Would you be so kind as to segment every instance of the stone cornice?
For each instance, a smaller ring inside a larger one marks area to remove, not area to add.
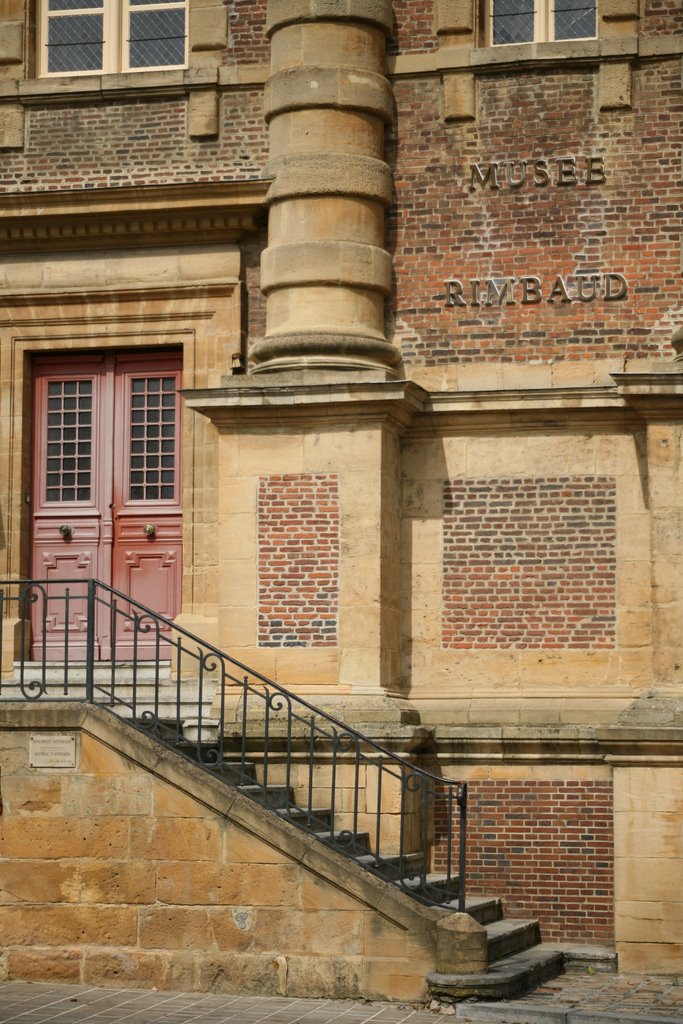
[[[176,321],[184,325],[195,319],[209,319],[213,314],[209,311],[190,310],[187,306],[177,310],[172,307],[171,302],[181,297],[190,301],[198,296],[219,299],[232,294],[239,285],[238,278],[227,277],[220,281],[201,281],[191,284],[171,284],[138,286],[114,285],[76,290],[72,288],[53,288],[27,289],[17,292],[0,289],[0,326],[11,325],[16,328],[39,327],[54,325],[67,326],[81,324],[86,320],[89,324],[110,323],[121,325],[146,321],[159,322],[160,314],[141,311],[141,307],[145,300],[165,301],[169,304],[163,315],[164,322]],[[82,308],[90,303],[98,303],[104,311],[84,316]],[[139,309],[128,315],[119,308],[125,303],[132,303]],[[30,311],[24,318],[16,312],[22,309]],[[67,311],[72,307],[76,310],[73,316]],[[116,307],[108,311],[107,306]]]
[[[643,426],[643,418],[683,418],[683,372],[613,374],[615,384],[600,386],[429,392],[412,382],[374,378],[354,379],[350,376],[314,382],[296,379],[296,375],[253,375],[229,379],[223,388],[185,391],[187,405],[223,426],[247,423],[263,426],[286,422],[327,422],[352,416],[374,416],[383,410],[409,429],[412,436],[428,436],[449,429],[498,430],[502,425],[515,429],[548,430],[595,429],[629,431]]]
[[[262,179],[249,181],[189,184],[14,194],[0,195],[0,252],[40,251],[51,247],[59,250],[151,246],[198,242],[234,242],[258,228],[270,181]]]
[[[683,369],[679,363],[664,366],[661,371],[618,373],[611,374],[621,399],[645,418],[650,419],[683,420]]]
[[[342,382],[294,383],[283,380],[269,382],[258,376],[236,378],[227,387],[216,389],[188,390],[183,392],[187,407],[201,413],[220,426],[235,426],[247,423],[251,426],[268,427],[275,425],[317,422],[326,423],[354,420],[392,420],[404,427],[410,423],[414,414],[423,408],[427,393],[417,385],[409,381],[359,380],[348,379]]]
[[[437,727],[434,731],[434,740],[439,759],[450,776],[454,774],[451,764],[552,764],[603,764],[611,766],[683,765],[683,729],[678,727],[578,726],[539,725],[534,727],[497,726]]]

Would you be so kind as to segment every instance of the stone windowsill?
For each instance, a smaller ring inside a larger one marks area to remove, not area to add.
[[[185,95],[192,91],[215,87],[227,89],[233,87],[262,86],[270,73],[267,65],[235,65],[218,68],[131,72],[112,74],[64,76],[0,82],[0,102],[6,100],[18,101],[25,105],[70,102],[81,100],[90,101],[96,98],[123,98],[130,96]]]
[[[449,46],[425,53],[408,53],[390,57],[388,63],[390,77],[438,74],[448,71],[469,71],[477,73],[531,66],[551,66],[557,63],[596,64],[606,60],[616,60],[637,57],[656,57],[677,56],[683,53],[683,36],[669,35],[650,37],[638,37],[634,34],[620,37],[561,42],[513,44],[493,47]]]

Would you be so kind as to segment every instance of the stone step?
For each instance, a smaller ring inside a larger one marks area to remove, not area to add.
[[[499,897],[471,896],[466,896],[465,903],[465,912],[483,925],[498,921],[503,917],[502,902]],[[448,894],[446,888],[447,876],[440,873],[427,873],[424,884],[421,879],[407,878],[403,880],[402,885],[407,891],[426,888],[430,897],[438,899],[439,894],[443,893],[444,897]],[[451,876],[449,890],[452,897],[449,901],[444,898],[442,908],[458,911],[458,896],[452,894],[457,893],[459,882],[459,876]]]
[[[448,1002],[472,998],[483,1000],[495,1000],[515,998],[561,973],[563,966],[563,954],[555,948],[549,950],[541,944],[525,951],[516,953],[492,964],[486,972],[467,974],[441,974],[434,972],[427,975],[427,981],[434,998],[444,997]]]
[[[398,855],[380,855],[379,864],[373,852],[368,854],[355,856],[353,859],[362,866],[378,872],[390,880],[398,880],[407,871],[421,872],[424,861],[423,855],[419,853],[413,854],[404,854],[402,858]]]
[[[323,832],[315,831],[313,832],[321,841],[333,846],[345,853],[352,855],[362,855],[370,850],[370,838],[368,832],[358,832],[354,834],[343,830],[334,832],[334,840],[333,835],[330,831]]]
[[[237,784],[237,789],[258,803],[277,810],[283,809],[287,810],[296,806],[293,795],[293,791],[283,786],[274,786],[268,785],[264,794],[264,789],[262,785],[258,783],[248,784]]]
[[[310,815],[308,810],[300,807],[292,806],[288,808],[275,808],[276,812],[282,817],[312,829],[316,835],[322,835],[329,827],[331,815],[331,810],[328,808],[311,808]],[[314,830],[317,829],[321,829],[320,833]]]
[[[248,780],[255,783],[257,781],[255,761],[224,761],[223,766],[225,774],[229,781],[233,781],[236,783],[247,783]]]
[[[116,704],[123,703],[116,711],[123,717],[131,717],[133,711],[124,705],[131,705],[135,696],[136,716],[157,709],[160,719],[175,721],[179,710],[181,721],[197,719],[200,702],[200,689],[193,680],[182,680],[179,695],[176,681],[172,679],[169,664],[147,662],[136,664],[122,661],[114,663],[114,695]],[[44,700],[86,700],[86,668],[82,662],[74,662],[67,665],[67,694],[64,693],[65,672],[63,663],[53,662],[25,662],[23,678],[25,688],[34,683],[47,685]],[[94,665],[93,681],[95,702],[110,706],[112,691],[112,663],[99,662]],[[0,693],[3,699],[25,699],[20,690],[20,666],[16,664],[13,679],[1,682]],[[213,702],[215,686],[208,683],[201,691],[201,706],[203,723],[208,727],[210,709]],[[213,732],[206,735],[216,735],[217,723],[214,723]]]
[[[540,929],[538,919],[501,919],[485,925],[487,934],[489,963],[493,963],[503,958],[528,949],[540,943]]]
[[[475,896],[471,897],[466,897],[465,906],[465,911],[482,925],[486,925],[501,920],[503,916],[502,903],[501,899],[497,897],[482,897]],[[451,901],[444,907],[457,910],[457,901]]]

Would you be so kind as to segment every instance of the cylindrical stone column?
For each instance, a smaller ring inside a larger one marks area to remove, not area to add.
[[[268,31],[271,39],[272,71],[264,96],[270,135],[269,175],[274,179],[269,194],[269,246],[262,255],[261,286],[267,297],[267,335],[251,349],[255,372],[308,369],[392,371],[400,359],[397,350],[385,340],[383,303],[391,288],[391,259],[385,248],[385,210],[392,198],[391,172],[384,159],[384,127],[392,118],[393,93],[385,74],[385,38],[392,25],[392,0],[268,0]]]

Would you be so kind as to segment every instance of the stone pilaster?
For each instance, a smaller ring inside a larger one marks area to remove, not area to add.
[[[680,627],[683,610],[683,577],[680,571],[680,559],[683,548],[683,423],[681,417],[681,399],[683,395],[683,379],[678,362],[660,365],[651,373],[628,373],[612,375],[624,397],[642,415],[644,424],[642,449],[643,473],[650,519],[652,645],[652,682],[656,690],[681,692],[683,681],[683,644]]]
[[[392,118],[393,95],[385,73],[385,37],[392,25],[391,0],[270,0],[268,14],[272,61],[265,99],[270,138],[269,246],[262,259],[262,287],[267,297],[267,335],[252,348],[251,355],[256,372],[306,369],[391,371],[400,358],[384,334],[384,301],[391,288],[391,259],[385,248],[385,210],[392,196],[391,172],[384,159],[384,127]]]

